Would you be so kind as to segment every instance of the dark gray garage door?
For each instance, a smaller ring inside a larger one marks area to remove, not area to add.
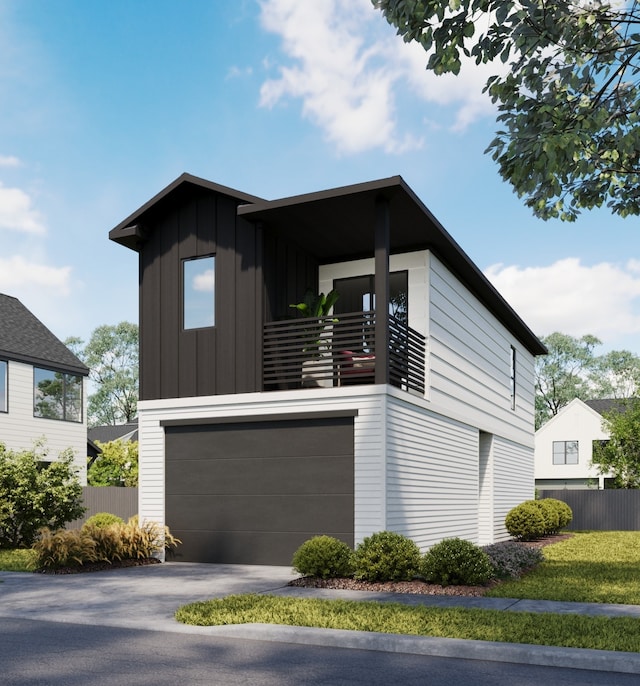
[[[183,541],[176,552],[175,559],[185,561],[288,565],[296,548],[311,536],[322,534],[332,535],[353,546],[354,514],[354,454],[353,417],[328,418],[179,426],[166,426],[166,519],[172,533]]]

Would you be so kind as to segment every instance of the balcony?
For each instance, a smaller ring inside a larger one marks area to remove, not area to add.
[[[298,319],[266,323],[263,332],[263,386],[265,391],[300,388],[329,387],[376,383],[376,368],[386,356],[376,354],[376,311],[366,311],[339,315],[339,319],[326,318],[320,321],[316,318]],[[381,375],[390,385],[423,396],[425,389],[425,365],[426,337],[392,316],[388,314],[388,374]]]

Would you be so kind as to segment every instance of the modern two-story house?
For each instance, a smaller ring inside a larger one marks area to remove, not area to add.
[[[503,519],[510,508],[533,495],[534,358],[546,349],[399,176],[270,202],[185,173],[110,231],[111,239],[139,253],[140,343],[140,517],[167,525],[183,542],[176,559],[207,562],[289,564],[296,547],[315,534],[333,535],[353,546],[374,532],[387,529],[409,535],[424,549],[444,538],[457,536],[482,544],[508,538]],[[339,296],[330,314],[306,318],[291,305],[301,302],[306,294],[336,290]]]
[[[88,368],[41,322],[16,298],[0,293],[0,440],[9,450],[33,450],[34,444],[44,438],[43,449],[46,453],[45,459],[54,460],[63,450],[72,449],[79,479],[86,486],[87,432],[86,407]]]

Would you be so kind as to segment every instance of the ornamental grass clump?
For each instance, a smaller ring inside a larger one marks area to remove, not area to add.
[[[38,539],[32,546],[36,554],[35,567],[54,570],[64,567],[80,566],[88,562],[96,562],[96,544],[92,537],[86,532],[81,530],[62,530],[52,531],[45,527],[40,530]]]
[[[453,585],[485,585],[493,576],[493,567],[488,556],[482,549],[470,542],[459,538],[450,538],[432,546],[422,558],[420,571],[426,581],[444,586]]]
[[[294,553],[292,563],[293,569],[304,576],[318,577],[322,579],[335,578],[342,578],[351,576],[353,572],[353,552],[346,543],[330,536],[323,535],[314,537],[304,542]]]
[[[418,573],[420,565],[420,551],[416,543],[401,534],[389,531],[380,531],[364,539],[357,547],[354,554],[354,577],[359,580],[370,581],[408,581],[413,579]]]
[[[506,541],[482,547],[487,555],[493,568],[493,576],[498,579],[517,579],[525,572],[535,567],[545,560],[544,554],[539,548],[535,548],[513,541]]]

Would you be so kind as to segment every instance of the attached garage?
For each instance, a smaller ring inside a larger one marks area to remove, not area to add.
[[[296,548],[311,536],[322,534],[334,536],[354,546],[354,416],[315,416],[290,419],[223,420],[196,424],[165,422],[166,523],[173,534],[182,540],[174,559],[181,561],[246,564],[288,565]]]

